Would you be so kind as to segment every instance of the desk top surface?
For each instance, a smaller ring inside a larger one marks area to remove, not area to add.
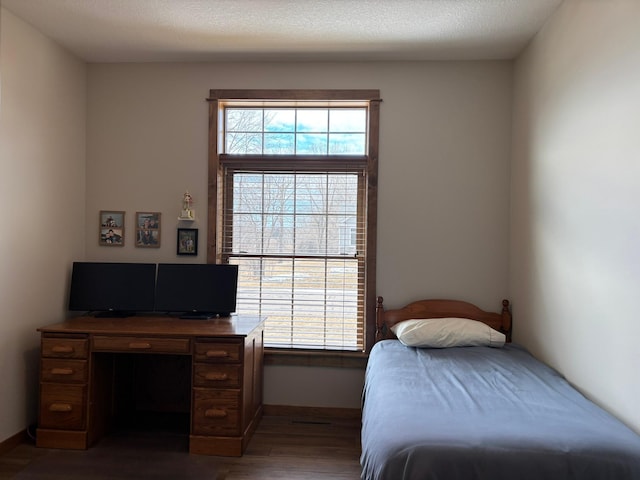
[[[45,326],[37,329],[42,333],[85,334],[140,335],[177,336],[246,336],[263,323],[264,319],[256,316],[234,315],[229,317],[215,318],[204,320],[189,320],[171,316],[143,315],[138,315],[124,318],[99,318],[91,316],[82,316],[70,318],[63,322]]]

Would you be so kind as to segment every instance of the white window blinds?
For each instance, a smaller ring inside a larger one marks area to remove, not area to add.
[[[239,171],[230,167],[227,171],[225,185],[232,191],[230,208],[225,212],[225,257],[230,263],[239,265],[238,312],[266,316],[265,343],[270,346],[335,349],[363,349],[363,327],[365,231],[362,214],[363,172],[326,171],[322,172]]]

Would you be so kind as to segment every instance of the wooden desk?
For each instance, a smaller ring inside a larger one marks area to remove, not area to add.
[[[241,456],[262,415],[263,367],[263,320],[256,317],[237,316],[207,320],[184,320],[166,316],[134,316],[127,318],[76,317],[60,323],[40,328],[41,342],[40,402],[36,446],[52,448],[87,449],[112,428],[118,403],[114,400],[116,363],[120,354],[163,355],[162,360],[173,358],[191,361],[189,453],[229,456]]]

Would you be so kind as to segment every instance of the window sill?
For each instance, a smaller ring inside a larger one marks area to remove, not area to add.
[[[369,354],[362,352],[330,351],[324,350],[320,351],[316,350],[284,349],[265,347],[264,352],[264,361],[265,365],[277,365],[298,366],[321,367],[346,368],[365,369]]]

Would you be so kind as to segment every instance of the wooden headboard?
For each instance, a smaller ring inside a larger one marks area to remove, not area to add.
[[[399,309],[385,311],[383,305],[383,297],[378,296],[376,307],[376,330],[375,341],[396,338],[391,329],[393,325],[404,320],[412,319],[457,317],[466,318],[483,322],[492,328],[505,334],[507,341],[511,341],[511,331],[512,321],[508,300],[502,300],[502,309],[500,313],[487,312],[470,303],[457,300],[448,300],[430,299],[413,302]]]

